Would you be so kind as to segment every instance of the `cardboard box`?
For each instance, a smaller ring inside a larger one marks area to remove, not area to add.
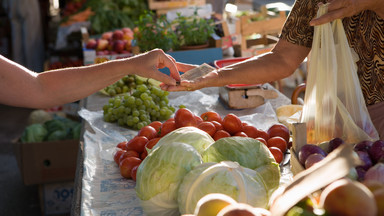
[[[60,141],[29,143],[22,143],[18,141],[14,143],[14,150],[21,174],[25,185],[41,184],[54,182],[69,181],[74,180],[75,176],[77,160],[77,156],[79,148],[79,140],[64,140]]]
[[[294,123],[289,125],[289,128],[292,134],[292,147],[290,150],[290,167],[293,174],[294,175],[295,175],[304,170],[305,170],[304,166],[299,162],[298,156],[298,152],[302,146],[306,144],[307,140],[306,123]]]
[[[74,190],[74,184],[73,180],[68,182],[52,183],[39,185],[39,194],[42,213],[47,216],[50,215],[70,215],[71,208]]]

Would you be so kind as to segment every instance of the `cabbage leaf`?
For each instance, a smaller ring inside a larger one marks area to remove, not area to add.
[[[182,214],[193,214],[198,201],[207,194],[214,193],[220,193],[228,195],[238,202],[250,204],[255,207],[267,208],[269,200],[269,196],[263,180],[259,173],[253,170],[240,166],[238,163],[230,161],[224,161],[219,163],[204,163],[196,167],[185,176],[180,186],[178,193],[178,200],[180,212]]]
[[[228,137],[222,138],[210,145],[202,155],[204,162],[210,162],[233,161],[238,162],[241,166],[257,171],[262,177],[267,187],[269,194],[273,193],[274,190],[276,190],[280,183],[280,169],[279,165],[275,160],[272,154],[267,147],[262,143],[255,139],[248,137],[244,137],[234,136],[232,137]]]
[[[185,175],[196,166],[201,164],[202,160],[201,156],[195,148],[187,144],[179,142],[170,142],[165,145],[161,145],[150,153],[143,161],[140,165],[137,172],[136,188],[136,195],[140,198],[144,213],[149,216],[153,215],[162,216],[180,215],[178,208],[177,197],[177,191],[182,180]]]

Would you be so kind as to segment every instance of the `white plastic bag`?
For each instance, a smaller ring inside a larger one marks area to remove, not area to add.
[[[307,143],[317,144],[328,141],[336,137],[342,138],[348,143],[356,143],[363,140],[375,140],[379,139],[378,134],[371,120],[365,104],[357,74],[357,67],[353,56],[353,52],[349,46],[343,26],[342,22],[339,18],[331,23],[315,26],[314,35],[310,60],[308,77],[301,122],[305,122],[307,126]],[[317,16],[321,16],[327,12],[328,3],[320,6]]]

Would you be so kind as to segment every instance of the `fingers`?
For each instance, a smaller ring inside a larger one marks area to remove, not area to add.
[[[320,17],[311,20],[310,25],[312,26],[324,24],[332,21],[336,19],[340,19],[342,18],[351,16],[358,13],[359,11],[363,10],[363,8],[359,8],[358,3],[358,1],[344,0],[329,0],[328,11],[329,12]],[[321,5],[322,3],[318,4]]]
[[[313,26],[319,25],[323,24],[328,23],[336,19],[342,18],[345,16],[343,16],[345,9],[339,9],[328,13],[320,17],[316,18],[312,20],[311,19],[310,25]]]
[[[157,62],[158,68],[168,67],[170,71],[170,78],[171,76],[174,80],[174,86],[176,83],[176,81],[178,81],[181,79],[175,63],[176,63],[176,60],[168,54],[165,54],[164,51],[160,50],[159,49],[160,53],[158,56],[158,64]],[[157,68],[156,69],[157,71]]]
[[[198,65],[186,64],[187,63],[176,62],[177,67],[180,72],[186,72],[197,67],[198,67]]]
[[[184,81],[181,81],[180,85],[175,86],[173,85],[167,85],[164,83],[160,85],[160,86],[162,90],[171,91],[193,91],[199,89],[193,82],[182,80]]]
[[[151,73],[151,78],[152,78],[156,80],[162,81],[165,84],[174,86],[175,84],[176,86],[176,80],[172,77],[166,74],[161,72],[162,71],[157,70],[157,68],[154,68],[152,75]]]

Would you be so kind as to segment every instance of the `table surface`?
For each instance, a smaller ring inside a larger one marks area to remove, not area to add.
[[[128,215],[142,215],[142,211],[134,190],[135,182],[121,177],[118,169],[114,163],[112,158],[111,147],[116,146],[121,134],[128,139],[138,132],[107,123],[103,123],[102,118],[102,106],[107,103],[109,97],[96,93],[80,101],[81,112],[83,119],[82,135],[80,144],[72,205],[71,215],[99,215],[108,213],[112,213],[116,215],[124,215],[128,212],[133,212]],[[276,108],[282,105],[290,104],[290,99],[278,91],[278,98],[274,99],[268,99],[265,104],[256,108],[237,110],[227,109],[225,105],[218,100],[218,88],[214,87],[191,92],[171,92],[169,96],[169,104],[175,106],[182,104],[198,115],[209,110],[214,110],[223,116],[229,113],[233,113],[239,116],[241,120],[252,124],[261,129],[267,129],[269,126],[277,121],[274,111]],[[282,168],[287,182],[291,177],[289,167]],[[276,90],[270,84],[264,84],[265,88]]]

